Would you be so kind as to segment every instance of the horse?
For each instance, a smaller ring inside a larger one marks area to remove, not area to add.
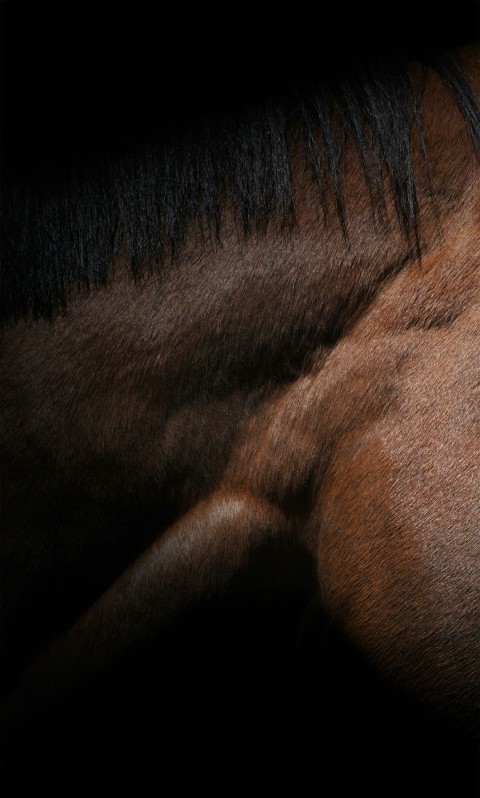
[[[190,116],[183,108],[168,123],[98,142],[67,147],[4,170],[2,289],[2,666],[4,759],[18,780],[26,760],[49,781],[64,757],[76,773],[88,757],[87,737],[105,754],[107,740],[127,738],[130,753],[144,723],[141,750],[149,737],[166,771],[177,737],[198,769],[210,750],[199,717],[211,717],[216,752],[269,739],[283,757],[323,748],[325,762],[335,750],[312,732],[320,716],[335,740],[342,729],[363,764],[370,744],[397,769],[411,758],[410,778],[422,761],[426,780],[445,777],[437,756],[471,754],[478,738],[480,678],[480,505],[479,453],[480,279],[478,160],[480,141],[477,49],[468,47],[446,53],[384,49],[320,63],[211,108],[202,101]],[[391,756],[402,735],[415,743]]]

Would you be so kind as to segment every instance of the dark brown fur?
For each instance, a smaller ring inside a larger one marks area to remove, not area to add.
[[[427,143],[437,195],[435,209],[426,191],[420,193],[423,246],[422,263],[408,259],[406,243],[394,223],[372,226],[370,201],[356,153],[348,154],[347,242],[333,211],[325,228],[300,145],[294,159],[297,225],[295,229],[244,238],[226,218],[221,247],[212,250],[193,238],[159,283],[152,277],[135,284],[120,262],[108,288],[72,298],[67,314],[50,321],[20,322],[6,327],[2,344],[2,401],[5,429],[2,439],[4,666],[8,718],[17,727],[71,696],[137,649],[142,649],[203,602],[228,596],[230,581],[239,578],[247,602],[299,602],[311,631],[318,606],[386,681],[462,727],[476,727],[480,684],[480,475],[479,471],[480,277],[478,165],[462,119],[438,79],[430,76],[424,102]],[[272,547],[271,568],[264,587],[249,576],[251,564],[263,546]],[[473,76],[475,55],[465,55]]]

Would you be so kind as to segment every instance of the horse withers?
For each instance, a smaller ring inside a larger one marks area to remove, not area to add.
[[[2,601],[4,733],[7,748],[36,750],[43,735],[95,734],[95,727],[127,713],[131,729],[153,720],[166,751],[180,711],[190,729],[197,711],[212,712],[238,743],[238,725],[222,704],[295,747],[297,723],[330,705],[330,722],[343,695],[342,720],[376,695],[383,724],[383,700],[408,708],[414,738],[416,721],[442,729],[446,740],[473,740],[478,732],[480,673],[479,287],[478,184],[478,57],[475,49],[406,64],[397,52],[320,68],[210,113],[205,110],[114,146],[75,150],[6,177],[2,356],[3,464]],[[349,720],[359,735],[362,722]]]

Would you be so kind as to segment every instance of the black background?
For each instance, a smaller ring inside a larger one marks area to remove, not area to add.
[[[334,57],[389,41],[405,47],[431,42],[449,47],[479,41],[479,5],[475,2],[365,2],[125,3],[119,2],[49,3],[3,2],[2,11],[2,166],[11,169],[20,161],[50,157],[69,147],[135,131],[154,117],[188,114],[190,108],[216,108],[257,93],[268,76],[288,75],[316,53]],[[468,794],[456,789],[464,771],[470,786],[472,754],[438,737],[431,738],[407,716],[398,722],[391,705],[383,710],[383,696],[367,689],[360,695],[354,687],[328,702],[343,679],[336,661],[317,674],[292,664],[284,657],[280,668],[274,645],[260,668],[248,660],[243,671],[238,664],[239,628],[225,662],[202,660],[208,647],[216,649],[204,627],[170,663],[162,662],[162,674],[140,675],[138,692],[125,701],[120,680],[102,698],[102,712],[92,700],[76,717],[67,734],[61,725],[49,734],[33,732],[30,747],[13,761],[14,778],[49,787],[53,774],[66,795],[82,775],[95,790],[121,786],[124,770],[139,776],[146,771],[153,789],[168,793],[212,786],[222,795],[233,795],[237,784],[246,778],[249,791],[276,795],[282,788],[283,773],[290,775],[289,791],[296,795],[309,790],[322,795],[349,795],[356,784],[392,796],[398,783],[412,795],[444,794]],[[238,683],[225,685],[225,699],[220,686],[232,657],[237,664]],[[324,771],[337,779],[335,786],[323,784]],[[152,684],[159,685],[160,700],[149,692]],[[294,693],[285,689],[289,678],[296,685]],[[156,725],[152,730],[143,725],[147,717]],[[351,662],[347,655],[342,665],[348,672]],[[258,638],[264,640],[264,629],[260,623]]]
[[[71,145],[138,129],[152,118],[187,112],[192,108],[220,107],[242,95],[256,93],[270,76],[290,75],[308,59],[318,56],[337,58],[356,49],[368,49],[386,41],[404,47],[431,42],[452,46],[479,40],[479,5],[475,2],[169,2],[2,2],[2,139],[4,159],[42,156]]]

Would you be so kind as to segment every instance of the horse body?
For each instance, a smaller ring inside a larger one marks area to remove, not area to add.
[[[423,257],[415,257],[395,219],[395,194],[386,187],[383,219],[372,220],[372,198],[355,144],[349,144],[345,164],[345,232],[331,196],[328,209],[321,209],[300,137],[294,139],[292,162],[296,225],[245,236],[238,230],[231,207],[224,210],[220,246],[192,230],[178,260],[166,262],[161,278],[151,274],[134,281],[120,256],[108,287],[74,295],[64,316],[7,323],[3,332],[2,395],[6,421],[2,455],[4,495],[4,667],[8,714],[20,725],[66,701],[128,658],[146,649],[202,604],[226,604],[239,595],[246,606],[296,605],[308,640],[319,613],[325,613],[382,678],[461,727],[477,724],[480,656],[478,402],[480,295],[477,160],[466,125],[447,88],[430,72],[422,97],[431,184],[422,164],[420,143],[415,150]],[[466,73],[475,76],[475,54],[465,54]]]

